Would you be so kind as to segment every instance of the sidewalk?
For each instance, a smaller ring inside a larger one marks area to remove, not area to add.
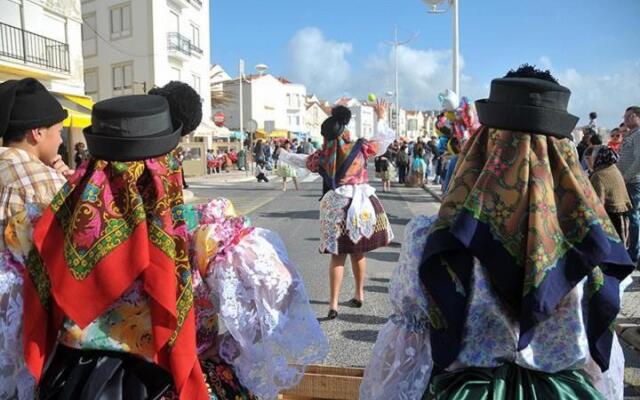
[[[640,271],[635,270],[632,275],[633,282],[627,288],[623,296],[621,309],[617,319],[615,329],[621,339],[640,352]],[[429,182],[423,187],[426,191],[440,202],[442,202],[442,194],[440,185],[434,185]]]

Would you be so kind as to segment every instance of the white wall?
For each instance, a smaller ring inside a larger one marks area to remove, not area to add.
[[[19,60],[4,57],[0,62],[0,80],[13,79],[19,79],[29,75],[37,78],[47,87],[51,90],[72,94],[84,94],[83,65],[80,34],[80,0],[39,1],[27,0],[20,1],[12,0],[0,0],[0,22],[5,23],[48,38],[67,44],[69,52],[69,72],[57,71],[44,66],[25,64]],[[3,70],[2,66],[6,66],[11,69]],[[22,16],[20,12],[20,2],[22,6]]]
[[[92,71],[97,70],[99,75],[99,89],[96,101],[118,95],[113,90],[112,68],[117,65],[133,63],[133,93],[143,93],[155,86],[161,86],[180,76],[180,80],[195,87],[193,75],[199,76],[200,86],[196,89],[203,100],[203,119],[211,120],[211,104],[209,88],[209,0],[203,0],[200,8],[184,1],[174,2],[170,0],[131,0],[131,35],[127,37],[112,39],[110,31],[110,11],[111,7],[128,2],[121,0],[91,0],[82,4],[82,12],[85,16],[95,12],[97,25],[96,30],[103,39],[97,38],[97,55],[85,57],[85,70]],[[179,33],[191,40],[191,23],[195,24],[200,30],[199,38],[202,54],[194,54],[178,59],[169,56],[168,45],[169,18],[171,9],[179,15]]]

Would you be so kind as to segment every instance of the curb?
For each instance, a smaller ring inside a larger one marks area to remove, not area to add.
[[[442,203],[443,200],[441,195],[437,193],[437,192],[426,185],[423,185],[423,189],[436,199],[438,202]]]

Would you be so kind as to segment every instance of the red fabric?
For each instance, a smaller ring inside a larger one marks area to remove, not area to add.
[[[39,381],[65,315],[83,328],[96,319],[128,289],[136,279],[142,278],[145,291],[149,296],[149,302],[156,355],[152,358],[162,367],[172,374],[180,399],[208,400],[209,395],[197,356],[194,310],[191,306],[172,346],[167,344],[178,326],[177,316],[180,287],[177,275],[179,271],[176,262],[149,240],[148,221],[141,221],[126,239],[97,262],[86,277],[79,279],[72,275],[64,251],[64,244],[68,237],[53,210],[49,207],[34,227],[34,245],[40,256],[51,284],[51,295],[50,310],[45,309],[31,277],[25,276],[24,297],[25,310],[29,310],[29,316],[24,318],[24,353],[28,368]],[[140,195],[145,199],[148,212],[152,212],[168,235],[174,237],[177,252],[187,252],[186,232],[181,221],[176,225],[171,213],[172,207],[182,203],[181,195],[169,196],[171,191],[181,190],[179,171],[168,170],[163,167],[174,160],[159,159],[145,162],[148,178]],[[91,179],[84,180],[79,178],[70,190],[80,194]],[[71,209],[83,202],[79,197],[69,196]],[[88,175],[100,169],[109,170],[103,165],[95,169],[88,169]],[[122,186],[134,190],[139,186],[135,184]],[[140,171],[140,165],[133,165],[130,170]],[[178,199],[174,201],[157,202],[157,199]],[[131,179],[139,179],[140,175],[133,174]]]

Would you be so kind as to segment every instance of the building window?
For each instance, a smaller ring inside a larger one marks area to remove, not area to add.
[[[296,116],[296,126],[300,126],[301,125],[300,122],[300,116]]]
[[[114,96],[126,95],[134,93],[133,88],[133,62],[128,62],[130,63],[116,65],[112,66],[112,92]]]
[[[92,14],[87,14],[82,17],[83,22],[81,30],[82,41],[83,55],[87,57],[97,56],[97,26],[96,13],[90,13]]]
[[[84,75],[85,91],[86,94],[92,96],[97,95],[99,91],[99,77],[98,68],[88,69],[84,71]]]
[[[286,94],[287,100],[287,105],[289,106],[293,105],[292,104],[291,94],[289,93]]]
[[[131,3],[126,3],[110,8],[110,31],[112,40],[131,36],[132,32],[132,22]]]
[[[200,34],[199,27],[193,24],[191,24],[191,39],[192,43],[195,47],[200,48]]]
[[[201,92],[201,90],[200,83],[201,85],[201,80],[199,76],[195,74],[192,74],[192,83],[193,87],[198,94],[202,93]]]

